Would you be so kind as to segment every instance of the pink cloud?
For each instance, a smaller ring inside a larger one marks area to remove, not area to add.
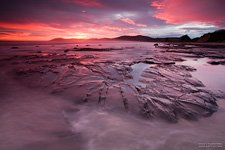
[[[103,5],[100,1],[96,0],[65,0],[66,2],[75,3],[82,6],[89,7],[103,7]]]
[[[153,1],[151,4],[151,6],[156,7],[158,9],[160,9],[164,6],[163,3],[161,3],[157,1]]]
[[[116,27],[108,26],[104,26],[103,29],[104,29],[112,31],[120,31],[118,32],[124,31],[135,30],[135,28],[130,28]]]
[[[69,38],[86,39],[93,38],[116,37],[119,35],[127,34],[126,35],[137,33],[135,28],[128,27],[114,26],[110,25],[110,24],[102,26],[102,25],[87,23],[76,23],[72,25],[68,26],[61,26],[58,28],[55,27],[47,24],[37,23],[22,23],[24,24],[16,23],[10,23],[0,22],[0,28],[6,29],[2,31],[0,29],[0,40],[31,40],[29,41],[38,40],[49,40],[51,39],[60,37],[65,38]]]
[[[157,10],[154,16],[155,17],[159,19],[164,20],[168,23],[173,24],[185,23],[192,22],[198,22],[216,25],[219,26],[223,26],[225,23],[225,15],[224,17],[225,11],[224,7],[225,5],[225,1],[223,0],[156,0],[151,3],[151,6],[155,7]]]
[[[120,20],[128,24],[133,25],[139,27],[147,27],[147,25],[143,24],[136,23],[135,21],[129,18],[121,18],[118,20]]]

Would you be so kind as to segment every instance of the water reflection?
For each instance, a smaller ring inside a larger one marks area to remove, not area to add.
[[[179,63],[178,64],[184,65],[191,66],[197,69],[195,72],[192,72],[192,75],[196,78],[203,82],[203,84],[207,86],[209,88],[213,90],[220,90],[224,92],[225,92],[225,82],[224,78],[225,72],[225,66],[221,65],[213,65],[206,63],[210,61],[211,60],[207,58],[193,59],[189,59],[191,58],[187,59],[186,60],[186,61]]]
[[[135,64],[131,66],[133,70],[132,70],[131,74],[133,78],[129,80],[128,81],[128,82],[133,84],[134,85],[140,85],[141,83],[140,84],[139,80],[141,76],[141,75],[145,69],[146,69],[151,65],[143,63],[138,63],[136,64]]]

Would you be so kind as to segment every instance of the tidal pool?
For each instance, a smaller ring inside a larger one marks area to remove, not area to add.
[[[191,71],[192,76],[198,79],[203,82],[204,85],[213,90],[220,90],[224,92],[225,92],[225,66],[223,65],[212,65],[208,63],[206,63],[210,61],[210,59],[206,58],[193,59],[189,58],[185,61],[177,64],[188,65],[186,66],[191,66],[197,69],[196,71],[192,72]]]
[[[145,69],[148,69],[146,68],[150,67],[150,65],[145,63],[138,63],[136,64],[135,64],[131,66],[132,70],[131,72],[132,78],[133,79],[128,80],[128,82],[134,84],[134,85],[138,85],[143,84],[139,82],[139,80],[141,76],[141,75]]]

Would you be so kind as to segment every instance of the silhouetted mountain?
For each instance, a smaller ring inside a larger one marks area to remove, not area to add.
[[[212,33],[208,33],[203,35],[203,36],[196,38],[191,41],[196,42],[225,42],[225,31],[223,28],[222,30],[218,30]]]
[[[183,35],[185,36],[178,37],[174,37],[160,38],[156,38],[155,41],[160,42],[191,42],[191,38],[187,35]]]
[[[121,36],[113,39],[118,40],[122,40],[133,41],[137,41],[150,42],[154,42],[155,40],[156,39],[146,36],[139,35],[135,36]]]
[[[121,36],[114,39],[116,40],[120,40],[135,41],[151,42],[191,42],[191,40],[189,36],[187,35],[185,35],[180,37],[176,37],[160,38],[154,38],[146,36],[139,35],[137,36]]]
[[[117,40],[130,41],[134,41],[151,42],[225,42],[225,30],[219,30],[212,33],[208,33],[203,35],[203,36],[193,39],[191,39],[188,35],[184,35],[180,37],[174,37],[158,38],[154,38],[147,36],[140,35],[134,36],[122,36],[115,38],[111,38],[93,39],[88,39],[88,41],[97,41],[102,40],[100,41],[107,40]],[[56,38],[51,40],[51,41],[56,42],[71,42],[84,41],[86,40],[76,39],[69,39],[60,38]]]
[[[69,39],[59,38],[55,38],[49,41],[54,42],[76,42],[78,40],[76,39]]]
[[[192,39],[187,35],[182,36],[180,38],[180,42],[191,42]]]

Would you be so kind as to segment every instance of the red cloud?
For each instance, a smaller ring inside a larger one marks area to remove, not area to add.
[[[155,7],[157,10],[154,16],[155,17],[159,19],[164,20],[168,23],[175,24],[193,22],[199,22],[213,24],[219,26],[224,26],[225,22],[225,15],[224,17],[225,11],[224,7],[225,5],[225,1],[223,0],[156,0],[151,3],[151,6]]]
[[[82,6],[91,7],[103,7],[103,4],[97,0],[64,0],[67,2],[75,3]]]
[[[48,29],[53,30],[59,30],[56,28],[52,27],[49,25],[42,23],[31,23],[33,22],[27,23],[14,23],[0,22],[0,28],[16,29],[19,30],[35,30],[33,29],[38,30],[50,30]]]
[[[137,34],[135,28],[126,27],[114,26],[110,25],[110,24],[101,26],[103,25],[84,23],[76,23],[70,26],[61,26],[58,28],[52,26],[47,24],[37,23],[25,23],[21,24],[17,23],[10,23],[0,22],[0,28],[5,29],[1,31],[0,32],[0,40],[32,40],[30,41],[39,40],[48,40],[59,37],[66,38],[74,38],[83,39],[94,38],[115,37],[120,35],[127,34],[125,35]],[[117,33],[119,32],[120,34]]]
[[[7,31],[1,32],[0,30],[0,40],[19,40],[17,39],[22,40],[29,40],[29,38],[23,38],[26,37],[30,37],[30,33],[28,32],[20,32],[14,31],[16,32]]]
[[[0,29],[0,40],[42,40],[51,39],[55,34],[60,32],[64,32],[63,30],[58,28],[52,27],[49,25],[41,23],[14,23],[0,22],[0,28],[4,29],[6,30],[1,31]]]

